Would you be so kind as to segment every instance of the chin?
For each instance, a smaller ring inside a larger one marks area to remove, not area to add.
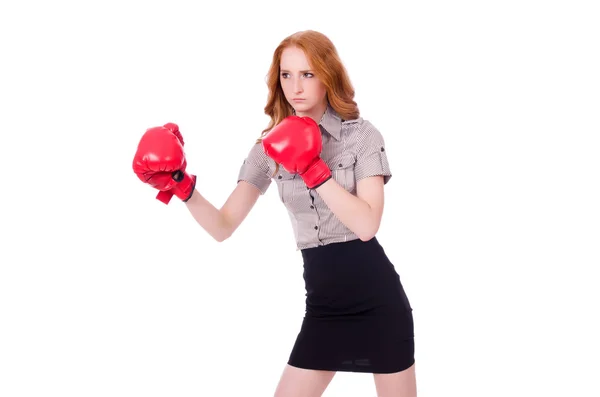
[[[296,113],[300,112],[304,113],[309,112],[313,109],[314,106],[306,104],[300,104],[294,107]]]

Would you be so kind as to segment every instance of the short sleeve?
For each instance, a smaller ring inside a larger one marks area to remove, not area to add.
[[[270,175],[269,159],[262,149],[262,145],[258,143],[253,146],[244,160],[239,170],[237,182],[243,180],[255,186],[260,190],[261,194],[265,194],[272,181]]]
[[[380,175],[384,176],[384,185],[390,180],[392,176],[387,156],[384,139],[380,132],[369,121],[363,121],[357,140],[357,160],[355,166],[355,177],[357,181],[364,178],[372,176]]]

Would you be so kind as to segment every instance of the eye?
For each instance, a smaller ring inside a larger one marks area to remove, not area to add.
[[[282,73],[281,72],[281,77],[285,79],[289,77],[289,73],[284,73],[286,72]]]
[[[311,78],[315,76],[311,73],[307,72],[308,73],[304,73],[304,77],[309,78]]]

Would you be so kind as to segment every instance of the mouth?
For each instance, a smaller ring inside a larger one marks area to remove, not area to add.
[[[298,101],[303,101],[306,99],[300,98],[293,98],[293,101],[300,102]]]

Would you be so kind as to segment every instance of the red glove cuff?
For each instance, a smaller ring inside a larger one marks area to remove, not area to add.
[[[184,202],[187,202],[191,197],[195,188],[196,180],[196,175],[191,175],[183,171],[175,171],[173,174],[173,178],[176,182],[176,185],[170,190],[165,191],[161,191],[157,194],[156,199],[157,199],[165,204],[168,204],[173,196],[174,195],[180,199]]]
[[[309,189],[316,189],[332,177],[331,171],[325,162],[320,158],[312,164],[305,172],[300,175]]]

